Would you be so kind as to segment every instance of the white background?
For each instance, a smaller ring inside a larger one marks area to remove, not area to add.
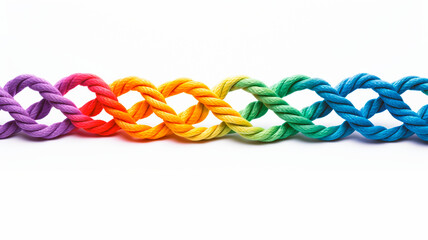
[[[415,137],[395,143],[381,143],[367,140],[357,133],[337,142],[322,142],[299,135],[290,139],[269,144],[253,143],[235,135],[207,142],[192,143],[172,137],[154,141],[136,141],[122,132],[110,137],[97,137],[82,131],[49,141],[37,141],[22,134],[0,141],[0,239],[292,239],[428,239],[428,175],[427,144]],[[428,5],[426,1],[189,1],[92,1],[86,0],[60,1],[0,0],[0,86],[22,73],[32,73],[53,83],[77,71],[97,74],[109,83],[123,77],[134,75],[148,79],[156,85],[181,77],[189,77],[213,87],[226,77],[244,74],[272,85],[283,78],[296,74],[323,78],[334,86],[344,79],[360,72],[368,72],[391,82],[408,75],[428,76]],[[314,92],[302,91],[285,98],[292,105],[301,109],[320,99]],[[238,111],[254,98],[238,90],[225,99]],[[183,94],[166,100],[178,113],[197,101]],[[408,92],[402,96],[415,111],[428,101],[421,92]],[[94,97],[87,89],[80,87],[66,95],[80,106]],[[370,90],[359,90],[348,97],[358,107],[377,95]],[[25,107],[41,99],[38,94],[26,89],[15,98]],[[390,127],[400,124],[386,112],[373,117],[373,123]],[[282,122],[270,112],[263,118],[253,121],[254,125],[268,127]],[[335,113],[314,122],[331,126],[343,122]],[[119,98],[127,107],[141,99],[136,92]],[[64,118],[57,110],[40,123],[53,123]],[[219,122],[212,115],[198,126],[210,126]],[[155,125],[161,121],[152,115],[141,123]],[[4,123],[12,118],[6,113],[0,112],[0,122]],[[106,113],[98,119],[110,119]]]

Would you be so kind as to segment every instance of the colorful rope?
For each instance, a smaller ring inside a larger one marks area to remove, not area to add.
[[[427,113],[428,105],[424,106],[416,113],[404,102],[400,95],[409,89],[428,93],[428,79],[411,76],[403,78],[391,84],[369,74],[360,74],[344,80],[334,89],[325,80],[299,75],[287,78],[268,88],[264,83],[252,78],[241,76],[226,79],[211,90],[202,83],[185,78],[180,78],[157,87],[148,81],[137,77],[129,77],[118,80],[109,85],[96,75],[88,74],[74,74],[61,80],[54,86],[42,79],[31,75],[21,75],[10,81],[0,91],[0,110],[6,111],[15,119],[0,126],[0,138],[6,138],[21,131],[34,138],[50,139],[66,134],[78,127],[90,133],[101,135],[110,135],[121,129],[133,137],[140,139],[156,139],[172,134],[195,141],[217,138],[234,132],[247,139],[268,142],[284,139],[300,132],[308,137],[324,140],[334,140],[346,137],[355,131],[370,139],[388,141],[403,139],[415,134],[423,140],[428,142],[428,128]],[[314,91],[323,99],[299,111],[288,104],[283,98],[288,95],[306,89]],[[251,93],[257,100],[249,104],[239,113],[223,100],[229,92],[239,89]],[[178,114],[166,103],[165,98],[182,93],[191,94],[199,103]],[[73,102],[63,96],[78,85],[85,86],[97,96],[80,108],[76,107]],[[361,110],[356,109],[346,96],[358,88],[374,90],[380,97],[369,100]],[[13,97],[27,87],[39,92],[43,99],[25,110]],[[387,129],[381,126],[376,126],[369,120],[374,114],[389,110],[393,117],[402,122],[403,125]],[[267,129],[253,126],[250,121],[264,116],[269,109],[284,121],[283,125],[273,126]],[[127,110],[116,98],[130,91],[138,91],[144,99]],[[345,120],[341,125],[328,127],[314,124],[313,120],[327,116],[333,110]],[[47,116],[53,107],[61,111],[67,118],[63,121],[47,126],[36,121]],[[209,127],[193,127],[194,124],[202,122],[207,116],[210,110],[222,123]],[[155,127],[138,124],[138,120],[146,118],[154,113],[164,121]],[[114,118],[109,121],[96,120],[92,118],[100,113],[103,109]]]

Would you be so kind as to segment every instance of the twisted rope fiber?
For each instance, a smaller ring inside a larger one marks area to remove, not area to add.
[[[0,91],[0,110],[6,111],[15,119],[0,126],[0,138],[6,138],[21,131],[34,138],[51,139],[66,134],[76,128],[81,128],[88,132],[105,136],[111,135],[121,129],[133,137],[141,139],[156,139],[172,134],[194,141],[217,138],[233,132],[237,133],[246,139],[269,142],[287,138],[300,132],[309,137],[324,140],[334,140],[346,137],[355,131],[370,139],[388,141],[403,139],[415,134],[423,140],[428,141],[428,128],[427,115],[428,105],[424,106],[416,113],[404,102],[400,95],[409,89],[428,93],[428,79],[411,76],[403,78],[391,84],[369,74],[359,74],[344,80],[334,89],[325,80],[299,75],[286,78],[271,87],[267,87],[264,83],[252,78],[241,76],[226,79],[211,90],[202,83],[185,78],[176,79],[156,87],[149,81],[136,77],[129,77],[118,80],[109,85],[96,75],[90,74],[73,74],[61,80],[54,86],[42,79],[31,75],[21,75],[8,82]],[[283,98],[288,95],[306,89],[314,91],[323,99],[299,111],[288,104]],[[246,108],[238,112],[223,100],[229,92],[241,89],[253,95],[258,100],[248,104]],[[191,94],[199,103],[178,114],[167,104],[165,99],[181,93]],[[63,96],[78,85],[86,87],[97,97],[78,109],[73,102]],[[373,89],[380,97],[368,101],[361,110],[356,109],[346,96],[355,90],[360,89]],[[402,122],[402,125],[388,129],[381,126],[376,126],[369,120],[374,114],[389,110],[393,117]],[[42,100],[24,109],[13,97],[27,87],[40,93]],[[254,126],[249,122],[264,115],[271,109],[285,123],[266,129]],[[144,100],[134,104],[130,109],[126,109],[116,98],[130,91],[138,91]],[[345,120],[341,125],[328,127],[314,124],[314,120],[329,115],[333,110]],[[48,126],[36,122],[48,115],[53,106],[65,115],[65,120]],[[209,127],[194,127],[193,125],[202,122],[210,111],[220,120],[220,124]],[[154,113],[164,121],[153,127],[136,123]],[[114,118],[108,122],[92,119],[104,110]]]

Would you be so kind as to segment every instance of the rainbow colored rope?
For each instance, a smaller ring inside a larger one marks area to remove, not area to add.
[[[428,79],[411,76],[403,78],[391,84],[369,74],[360,74],[344,80],[335,89],[322,79],[299,75],[286,78],[271,87],[267,87],[263,82],[242,75],[226,79],[211,90],[202,83],[185,78],[180,78],[156,87],[149,81],[136,77],[129,77],[118,80],[109,85],[94,74],[74,74],[61,80],[54,86],[42,79],[31,75],[21,75],[10,81],[0,91],[0,110],[6,111],[15,119],[0,126],[0,138],[6,138],[21,131],[34,138],[50,139],[66,134],[77,127],[98,135],[110,135],[121,129],[133,137],[140,139],[157,139],[172,134],[194,141],[211,139],[221,137],[229,133],[234,132],[247,139],[258,141],[269,142],[287,138],[300,132],[308,137],[324,140],[334,140],[346,137],[355,131],[370,139],[388,141],[403,139],[415,134],[423,140],[428,142],[427,104],[416,113],[404,102],[400,95],[408,90],[417,90],[428,94]],[[283,97],[304,89],[309,89],[316,92],[323,99],[299,111],[288,104]],[[223,100],[229,92],[240,89],[252,94],[258,101],[251,102],[239,113]],[[165,98],[181,93],[188,93],[198,100],[197,104],[178,114],[166,103]],[[96,95],[97,97],[78,109],[72,101],[63,96],[77,85],[85,86]],[[358,88],[372,89],[378,94],[378,98],[369,100],[361,110],[356,109],[346,96]],[[43,99],[25,110],[13,97],[27,87],[39,92]],[[376,126],[369,120],[374,114],[389,110],[393,117],[402,122],[403,125],[387,129],[381,126]],[[264,116],[269,109],[284,121],[284,124],[266,129],[253,126],[250,121]],[[327,116],[333,110],[345,120],[341,125],[328,127],[314,124],[313,120]],[[119,102],[117,97],[130,91],[138,91],[144,99],[127,109]],[[65,120],[49,126],[35,122],[48,115],[53,106],[66,116]],[[221,124],[209,127],[194,127],[193,124],[200,123],[207,117],[210,110],[221,122]],[[138,120],[148,117],[153,113],[164,121],[155,127],[138,124]],[[96,120],[92,118],[100,113],[103,109],[114,118],[109,121]]]

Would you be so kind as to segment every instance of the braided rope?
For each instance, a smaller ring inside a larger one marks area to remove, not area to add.
[[[90,74],[73,74],[61,80],[54,86],[42,79],[31,75],[21,75],[8,82],[0,91],[0,109],[9,113],[13,120],[0,126],[0,138],[6,138],[21,131],[32,137],[46,139],[51,139],[68,133],[76,127],[97,135],[108,136],[122,129],[130,136],[141,139],[157,139],[172,134],[195,141],[217,138],[233,132],[247,139],[268,142],[287,138],[300,132],[308,137],[324,140],[334,140],[346,137],[356,131],[369,139],[391,141],[407,138],[415,134],[424,141],[428,141],[428,105],[424,106],[416,113],[404,102],[400,95],[408,90],[421,91],[428,95],[428,79],[411,76],[403,78],[391,84],[369,74],[359,74],[344,80],[335,89],[322,79],[299,75],[286,78],[269,88],[260,81],[244,76],[239,76],[226,79],[210,90],[205,84],[185,78],[181,78],[163,84],[157,87],[147,80],[136,77],[129,77],[118,80],[109,85],[96,75]],[[291,94],[306,89],[314,91],[322,100],[300,110],[289,105],[283,98]],[[236,90],[243,90],[253,95],[257,100],[249,104],[238,113],[224,99],[228,93]],[[79,108],[70,100],[65,97],[67,92],[80,85],[88,88],[97,97]],[[178,114],[166,102],[167,97],[185,93],[192,95],[199,102]],[[370,100],[359,110],[345,97],[357,89],[371,89],[378,94],[378,98]],[[38,92],[43,99],[24,109],[13,97],[27,87]],[[385,111],[389,111],[394,118],[402,122],[402,125],[388,129],[382,126],[376,126],[370,120],[375,114]],[[284,123],[267,129],[253,126],[250,122],[265,115],[271,109]],[[334,110],[344,121],[341,125],[327,127],[314,124],[314,120],[327,116]],[[48,126],[36,122],[48,115],[53,106],[65,115],[65,120]],[[130,91],[138,91],[143,99],[127,109],[118,101],[118,97]],[[209,127],[197,127],[193,125],[203,121],[211,111],[222,123]],[[154,114],[164,121],[153,127],[136,122]],[[94,119],[103,109],[113,117],[109,122]]]

